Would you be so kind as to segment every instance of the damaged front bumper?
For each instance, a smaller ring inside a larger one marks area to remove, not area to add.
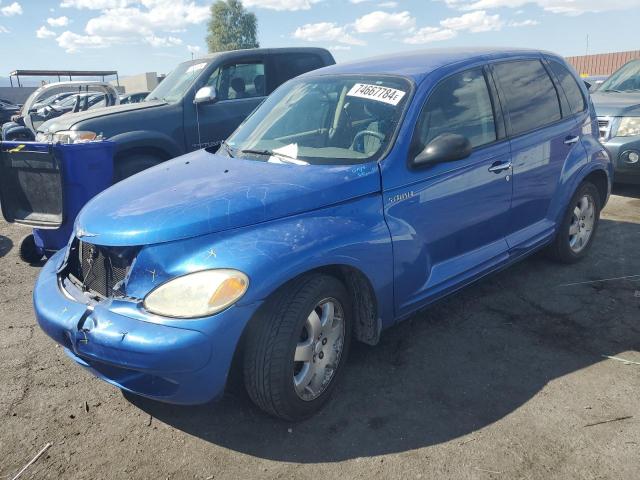
[[[156,400],[179,404],[196,404],[205,403],[220,396],[223,392],[235,350],[244,328],[259,305],[236,305],[214,316],[195,320],[180,320],[159,318],[144,312],[136,302],[112,299],[95,302],[65,282],[64,289],[57,270],[63,260],[65,249],[52,257],[43,268],[35,286],[33,300],[38,323],[47,334],[63,347],[71,358],[97,376],[121,389]]]

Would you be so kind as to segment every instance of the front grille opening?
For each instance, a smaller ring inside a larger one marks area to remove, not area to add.
[[[103,298],[120,297],[125,296],[124,283],[133,261],[139,251],[140,247],[107,247],[95,245],[75,239],[70,248],[66,271],[68,278],[84,291]]]

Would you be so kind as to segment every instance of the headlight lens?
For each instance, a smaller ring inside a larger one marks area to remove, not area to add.
[[[97,139],[98,135],[94,132],[90,131],[72,131],[60,131],[52,134],[50,133],[46,133],[38,132],[36,136],[36,141],[41,142],[45,142],[69,144],[89,142]]]
[[[196,318],[212,315],[227,308],[239,300],[247,290],[249,283],[248,277],[240,271],[229,269],[214,269],[201,271],[178,277],[161,285],[149,293],[144,300],[144,306],[149,312],[163,316],[178,318]]]
[[[616,136],[623,137],[633,136],[640,135],[640,117],[623,117],[620,122],[619,126],[617,130]]]

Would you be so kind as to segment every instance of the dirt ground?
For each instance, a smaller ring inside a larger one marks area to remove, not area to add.
[[[252,406],[241,389],[235,388],[220,402],[199,407],[175,407],[127,396],[73,364],[35,324],[31,303],[31,289],[40,268],[21,263],[16,255],[20,239],[27,231],[0,222],[0,479],[11,478],[49,441],[53,446],[20,478],[127,479],[288,479],[420,478],[425,479],[640,479],[640,364],[626,364],[605,355],[640,362],[640,188],[619,188],[606,207],[593,250],[587,260],[575,266],[559,266],[538,255],[472,286],[386,332],[378,347],[354,346],[343,382],[323,412],[308,421],[294,425],[269,418]]]

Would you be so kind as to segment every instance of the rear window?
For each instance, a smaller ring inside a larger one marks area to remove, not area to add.
[[[319,55],[313,54],[291,54],[287,55],[276,55],[274,60],[275,64],[275,70],[278,74],[281,83],[302,74],[325,66],[325,63]]]
[[[494,70],[505,97],[506,106],[511,126],[511,134],[516,135],[531,131],[557,121],[561,119],[560,105],[557,93],[553,83],[547,72],[539,60],[527,60],[500,63],[495,65]]]
[[[586,108],[586,103],[581,90],[577,83],[575,78],[564,66],[557,62],[552,60],[550,63],[550,68],[556,76],[568,100],[571,113],[574,114],[584,111]]]

